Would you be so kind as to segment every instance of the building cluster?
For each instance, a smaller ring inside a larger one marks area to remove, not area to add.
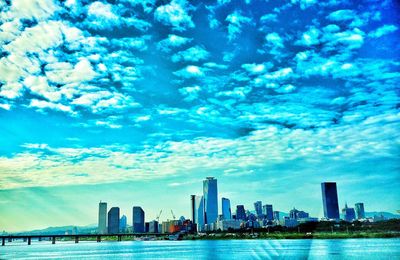
[[[99,218],[98,233],[102,234],[131,233],[163,233],[215,231],[219,230],[223,231],[234,230],[245,228],[266,228],[278,225],[289,227],[295,227],[302,223],[313,222],[319,222],[318,218],[312,217],[305,211],[294,208],[287,214],[277,211],[273,211],[273,204],[263,204],[261,200],[254,203],[254,210],[246,210],[244,205],[236,205],[233,213],[229,198],[221,198],[221,214],[219,214],[217,178],[211,177],[207,177],[203,182],[203,195],[191,195],[191,220],[180,217],[177,221],[171,209],[173,219],[159,223],[160,212],[155,221],[145,222],[145,211],[140,207],[135,205],[132,209],[132,226],[127,226],[127,219],[125,215],[120,217],[120,209],[117,207],[112,207],[107,213],[107,203],[103,202],[99,202]],[[350,222],[357,220],[365,220],[364,203],[356,203],[355,208],[351,208],[346,204],[342,211],[342,219],[340,215],[336,182],[325,182],[321,184],[324,218],[321,220],[330,221],[337,221],[341,219]]]

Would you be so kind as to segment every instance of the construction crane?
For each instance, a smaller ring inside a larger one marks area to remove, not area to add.
[[[162,211],[161,209],[159,213],[156,217],[157,222],[159,222],[159,219],[161,215]]]
[[[171,212],[173,219],[174,221],[176,218],[171,208]]]

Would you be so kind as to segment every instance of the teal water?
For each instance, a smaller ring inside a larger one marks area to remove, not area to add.
[[[0,259],[278,259],[394,259],[400,259],[400,239],[351,239],[319,240],[230,240],[166,241],[136,241],[114,242],[81,242],[77,244],[70,242],[57,242],[54,246],[49,242],[43,242],[32,241],[32,245],[29,246],[21,242],[13,242],[0,248]]]

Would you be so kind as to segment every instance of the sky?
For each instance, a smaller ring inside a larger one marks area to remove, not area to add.
[[[274,205],[274,209],[286,212],[295,207],[318,217],[323,216],[320,182],[337,181],[340,207],[364,201],[366,211],[395,211],[400,209],[400,4],[395,1],[295,0],[288,1],[248,0],[189,1],[181,0],[108,0],[96,1],[74,0],[0,0],[0,230],[13,231],[31,230],[51,226],[96,224],[99,200],[108,202],[108,207],[119,206],[131,225],[131,206],[142,206],[146,213],[146,222],[155,219],[159,211],[164,210],[160,219],[172,219],[171,208],[177,216],[190,217],[190,194],[202,194],[202,180],[211,175],[218,179],[219,198],[229,197],[233,208],[240,203],[252,211],[255,200]]]

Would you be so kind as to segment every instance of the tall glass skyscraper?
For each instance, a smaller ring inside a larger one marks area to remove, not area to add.
[[[205,223],[204,222],[204,197],[202,196],[195,196],[194,201],[194,222],[197,226],[197,231],[202,231]]]
[[[224,220],[227,220],[232,219],[231,209],[230,200],[226,198],[222,198],[222,216]]]
[[[237,205],[236,210],[236,219],[241,220],[246,220],[246,214],[245,209],[243,205]]]
[[[121,219],[120,217],[120,228],[119,226],[120,232],[124,233],[126,232],[127,224],[127,217],[125,215],[122,215]]]
[[[205,224],[210,224],[216,222],[216,221],[218,217],[218,198],[217,181],[218,180],[213,177],[208,177],[203,181],[203,185],[204,207],[204,216]]]
[[[356,219],[356,214],[354,208],[349,208],[346,202],[345,206],[346,207],[342,209],[342,214],[344,218],[345,221],[351,222]]]
[[[136,233],[141,233],[145,232],[145,214],[142,208],[138,206],[134,206],[132,212],[132,222],[133,232]]]
[[[265,204],[267,205],[264,205],[262,209],[263,209],[263,212],[262,212],[264,216],[267,220],[271,220],[271,222],[274,218],[273,211],[273,206],[269,204]]]
[[[261,201],[257,201],[254,203],[254,207],[257,217],[261,217],[263,213],[262,212],[262,203]]]
[[[338,199],[336,182],[323,182],[325,183],[321,183],[322,194],[323,204],[324,214],[325,218],[330,219],[338,219],[340,218],[339,214],[339,210]]]
[[[108,215],[108,234],[115,234],[119,233],[119,227],[120,215],[120,211],[119,207],[113,207],[109,210]]]
[[[355,205],[355,209],[357,217],[357,219],[364,219],[365,217],[364,203],[356,203]]]
[[[101,202],[101,200],[99,204],[98,221],[98,233],[101,234],[106,234],[107,232],[107,203],[105,202]]]

